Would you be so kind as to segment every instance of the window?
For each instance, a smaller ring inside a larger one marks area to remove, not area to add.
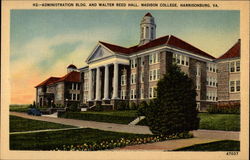
[[[236,61],[236,71],[239,72],[240,70],[240,61]]]
[[[190,58],[186,57],[186,66],[189,66],[189,59]]]
[[[126,85],[126,75],[121,75],[121,84],[122,86]]]
[[[150,73],[149,76],[149,80],[152,81],[153,79],[153,71],[152,70],[148,73]]]
[[[88,72],[84,72],[84,79],[87,79],[88,77]]]
[[[133,89],[131,89],[130,96],[131,94],[131,99],[136,99],[136,91]]]
[[[132,73],[131,76],[131,84],[135,84],[136,82],[136,74]]]
[[[144,57],[141,57],[141,66],[145,65],[144,64]]]
[[[156,70],[153,70],[153,80],[156,80]]]
[[[174,53],[173,56],[173,63],[174,65],[177,61],[177,54]]]
[[[240,91],[240,81],[238,81],[240,80],[236,81],[236,91]]]
[[[180,64],[180,55],[178,53],[176,57],[177,57],[177,64]]]
[[[196,104],[196,108],[199,112],[200,110],[200,102],[197,102]]]
[[[181,64],[184,65],[185,64],[184,59],[184,55],[181,55]]]
[[[230,81],[230,92],[235,92],[235,81]]]
[[[126,91],[125,90],[121,90],[121,99],[126,99]]]
[[[157,91],[156,87],[150,87],[149,90],[149,98],[153,98],[157,97]]]
[[[134,68],[138,67],[137,66],[136,58],[135,58],[131,60],[130,61],[131,65],[131,69]]]
[[[235,72],[235,62],[231,62],[230,65],[230,72]]]
[[[153,88],[149,88],[149,98],[152,98],[153,96]]]
[[[142,87],[140,90],[140,95],[141,97],[139,98],[143,99],[144,97],[144,89]]]
[[[200,66],[201,65],[197,64],[196,69],[196,76],[200,76],[201,72],[200,71]]]

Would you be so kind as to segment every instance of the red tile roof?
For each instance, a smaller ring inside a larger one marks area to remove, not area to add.
[[[231,58],[241,57],[240,56],[240,47],[241,45],[240,38],[228,51],[218,58],[216,59],[219,60]]]
[[[47,85],[56,81],[61,78],[57,77],[51,77],[47,79],[36,86],[34,87],[37,88],[38,87]]]
[[[114,52],[118,53],[127,54],[132,54],[146,49],[156,47],[162,45],[168,45],[177,48],[185,50],[193,53],[198,55],[213,59],[215,59],[216,58],[203,51],[182,40],[172,35],[171,36],[167,35],[168,36],[161,37],[151,41],[143,45],[138,45],[128,48],[122,47],[117,45],[111,44],[104,42],[99,42]]]
[[[36,88],[40,86],[48,85],[53,84],[60,82],[80,82],[80,73],[75,71],[73,71],[60,78],[58,77],[51,77],[38,85],[34,88]]]

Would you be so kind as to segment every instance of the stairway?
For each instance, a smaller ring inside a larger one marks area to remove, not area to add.
[[[141,120],[145,118],[145,116],[140,116],[136,118],[136,119],[129,123],[129,125],[135,125],[141,121]]]

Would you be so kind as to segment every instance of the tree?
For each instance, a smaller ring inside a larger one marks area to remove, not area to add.
[[[151,101],[147,109],[146,115],[146,119],[151,131],[155,134],[169,135],[176,134],[198,129],[199,125],[199,119],[197,116],[198,113],[196,107],[196,92],[194,83],[191,78],[188,77],[185,73],[181,72],[180,68],[175,65],[171,65],[166,73],[163,78],[158,81],[157,88],[157,98]]]

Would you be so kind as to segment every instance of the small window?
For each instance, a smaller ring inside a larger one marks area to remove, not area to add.
[[[184,57],[185,56],[181,55],[181,64],[184,65],[185,64],[184,61]]]
[[[189,66],[189,59],[190,58],[186,57],[186,66]]]
[[[230,92],[234,92],[235,90],[235,81],[230,81]]]
[[[232,62],[230,64],[230,72],[235,72],[235,64],[236,63]]]
[[[240,70],[240,61],[237,61],[236,64],[236,71],[239,72]]]
[[[240,91],[240,81],[236,81],[236,91]]]
[[[157,69],[157,80],[161,79],[160,78],[160,69]]]

